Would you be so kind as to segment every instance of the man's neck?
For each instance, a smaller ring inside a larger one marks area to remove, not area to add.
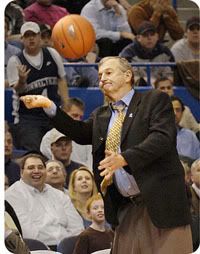
[[[199,45],[200,45],[197,41],[197,43],[193,43],[189,41],[188,40],[188,45],[191,50],[197,52],[198,52],[200,48]]]
[[[64,192],[64,189],[63,184],[57,183],[59,184],[50,184],[51,186],[55,188]]]
[[[59,160],[62,162],[65,167],[69,166],[71,161],[70,159],[66,160],[62,160],[58,159]]]
[[[31,56],[35,56],[38,55],[41,50],[41,48],[33,49],[34,50],[26,48],[25,51],[25,53]]]
[[[119,101],[126,95],[131,91],[132,87],[130,87],[132,86],[128,87],[125,89],[124,90],[122,89],[116,93],[114,93],[109,97],[107,98],[109,98],[111,102],[115,102]]]

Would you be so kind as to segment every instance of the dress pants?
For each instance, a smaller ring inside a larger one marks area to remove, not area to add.
[[[187,254],[192,253],[192,241],[191,230],[190,225],[183,226],[174,228],[165,229],[161,229],[154,226],[149,216],[146,208],[143,202],[138,203],[129,203],[119,211],[118,217],[119,221],[119,224],[116,228],[114,241],[112,250],[112,254],[126,254],[124,253],[133,254]]]

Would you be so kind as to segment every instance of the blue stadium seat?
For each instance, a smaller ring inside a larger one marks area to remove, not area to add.
[[[49,249],[44,243],[40,241],[35,239],[25,238],[24,239],[25,243],[26,243],[30,250],[30,251],[41,250],[47,250]]]
[[[78,234],[77,236],[73,236],[65,238],[59,243],[57,247],[57,251],[63,254],[72,254],[75,246],[76,241],[78,237]]]

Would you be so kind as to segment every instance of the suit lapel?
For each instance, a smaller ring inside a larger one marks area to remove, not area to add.
[[[110,111],[109,107],[105,107],[103,111],[101,112],[97,118],[97,125],[95,126],[96,130],[97,138],[98,140],[94,150],[97,150],[101,144],[105,142],[106,141],[108,125],[110,120],[111,114],[111,109]]]
[[[141,94],[135,91],[135,93],[132,99],[128,108],[127,112],[123,125],[121,137],[121,143],[122,143],[128,131],[128,130],[136,115],[138,110],[138,106],[141,100]]]

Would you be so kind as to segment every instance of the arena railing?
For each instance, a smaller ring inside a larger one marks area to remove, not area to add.
[[[70,97],[79,97],[85,102],[86,106],[85,118],[87,118],[94,109],[102,104],[104,100],[102,93],[98,87],[88,87],[81,88],[73,87],[69,87],[69,93]],[[200,121],[199,101],[192,96],[184,86],[185,85],[175,84],[174,89],[174,93],[182,99],[184,104],[188,105],[192,111],[198,121]],[[12,90],[13,89],[9,88],[5,90],[5,119],[9,122],[13,122],[12,109]],[[135,63],[131,66],[142,67],[146,67],[147,70],[148,84],[150,84],[151,74],[151,67],[168,66],[176,67],[176,63],[169,62],[165,63],[160,63]],[[86,67],[96,67],[97,69],[98,64],[76,63],[64,63],[65,67],[69,66],[73,67],[77,66]],[[153,88],[151,85],[143,87],[135,87],[135,90],[142,92]]]
[[[149,86],[153,86],[151,84],[151,67],[175,67],[176,65],[176,63],[174,62],[164,62],[166,63],[160,62],[148,62],[150,63],[144,62],[146,63],[132,63],[130,64],[134,67],[146,67],[147,79],[147,83]],[[72,67],[93,67],[97,68],[98,64],[96,63],[92,64],[86,63],[76,63],[64,62],[64,67],[68,68],[67,67],[67,66]]]

